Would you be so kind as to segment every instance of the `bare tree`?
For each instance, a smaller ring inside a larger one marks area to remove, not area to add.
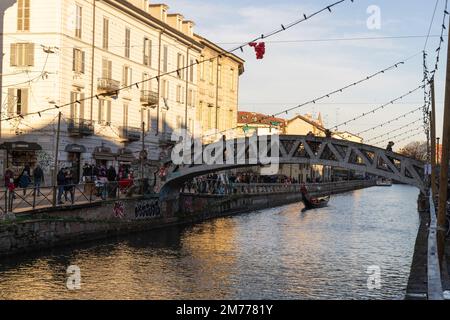
[[[428,143],[424,142],[415,141],[408,144],[404,147],[399,150],[399,153],[405,156],[421,161],[426,161],[427,159],[427,144]]]

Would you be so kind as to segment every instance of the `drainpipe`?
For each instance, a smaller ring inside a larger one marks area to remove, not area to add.
[[[219,130],[218,117],[219,103],[219,72],[220,58],[220,54],[217,58],[217,62],[216,77],[216,104],[215,121],[216,125],[215,126],[218,133]]]
[[[162,34],[165,30],[161,29],[159,35],[159,43],[158,62],[158,101],[157,108],[156,131],[155,135],[158,136],[159,134],[160,111],[160,102],[161,98],[160,94],[161,90],[161,77],[160,79],[161,71],[161,59],[162,39]]]
[[[186,53],[186,70],[185,74],[186,76],[185,83],[186,87],[185,92],[185,130],[189,129],[188,128],[188,101],[187,96],[188,98],[189,80],[189,54],[190,48],[188,45]]]
[[[90,121],[94,120],[93,119],[93,101],[94,81],[94,73],[95,53],[95,41],[96,21],[96,1],[98,0],[93,0],[93,17],[92,38],[92,50],[91,65],[91,80],[90,97],[91,95],[90,102]]]

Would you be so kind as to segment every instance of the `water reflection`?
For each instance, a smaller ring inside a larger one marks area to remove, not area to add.
[[[405,186],[394,186],[390,188],[371,188],[333,197],[328,208],[300,213],[302,205],[296,204],[233,217],[223,218],[187,227],[177,227],[60,249],[0,261],[0,297],[7,299],[242,299],[400,299],[404,296],[418,224],[418,216],[416,210],[417,189]],[[78,265],[81,269],[82,289],[70,292],[65,286],[68,265]],[[371,265],[379,265],[382,271],[382,290],[367,290],[367,268]]]

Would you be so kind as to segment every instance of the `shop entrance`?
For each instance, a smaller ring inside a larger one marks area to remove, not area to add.
[[[84,146],[75,144],[71,144],[66,146],[65,151],[68,152],[68,160],[71,164],[71,168],[73,175],[74,183],[77,184],[80,182],[81,170],[81,154],[86,152],[86,148]]]
[[[27,166],[34,168],[37,163],[37,157],[36,152],[43,149],[42,147],[36,143],[32,143],[20,141],[18,142],[6,142],[0,145],[0,149],[6,150],[6,162],[5,169],[7,168],[11,169],[14,173],[15,179],[22,173],[23,169]]]

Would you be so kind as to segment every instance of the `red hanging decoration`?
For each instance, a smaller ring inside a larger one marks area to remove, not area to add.
[[[256,58],[259,60],[264,58],[265,52],[265,44],[264,42],[254,43],[256,42],[252,42],[248,44],[250,47],[254,47],[254,49],[256,53]]]

